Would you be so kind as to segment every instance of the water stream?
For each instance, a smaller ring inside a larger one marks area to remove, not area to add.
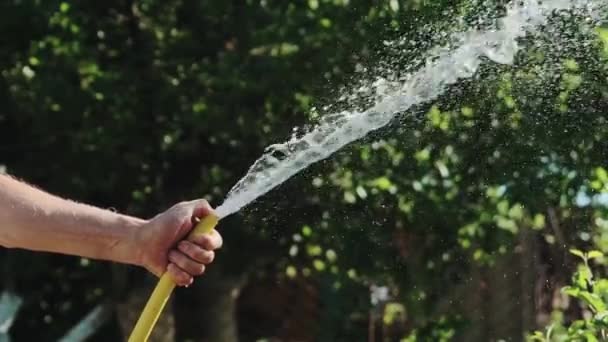
[[[539,28],[548,23],[549,19],[559,11],[577,11],[592,22],[598,20],[599,16],[606,7],[605,0],[549,0],[541,2],[537,0],[513,1],[508,5],[506,15],[497,21],[493,27],[485,30],[472,29],[454,34],[451,40],[453,44],[436,49],[421,68],[397,79],[378,78],[370,82],[369,88],[374,92],[374,102],[367,109],[346,111],[325,115],[315,127],[302,134],[294,135],[289,141],[269,146],[264,153],[251,167],[247,173],[229,192],[223,204],[216,208],[217,214],[222,218],[236,212],[310,165],[328,157],[346,145],[364,137],[369,133],[388,124],[396,117],[405,113],[413,106],[437,99],[448,87],[473,76],[486,59],[502,64],[512,64],[519,49],[518,40],[526,35],[535,33]]]

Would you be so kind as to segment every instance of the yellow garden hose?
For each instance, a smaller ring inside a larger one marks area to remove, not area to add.
[[[168,273],[164,273],[155,288],[142,312],[140,317],[135,326],[127,342],[143,342],[147,341],[167,301],[176,285],[172,280]],[[191,232],[188,238],[210,233],[218,223],[219,219],[216,215],[210,215],[203,218]]]

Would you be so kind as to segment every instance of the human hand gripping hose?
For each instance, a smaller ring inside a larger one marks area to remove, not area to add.
[[[130,342],[143,342],[147,341],[164,307],[176,285],[171,278],[169,274],[165,271],[152,293],[137,322],[128,340]],[[202,219],[190,233],[188,238],[211,233],[219,221],[219,217],[215,215],[208,215]]]

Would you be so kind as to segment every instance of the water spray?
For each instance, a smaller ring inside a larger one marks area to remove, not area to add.
[[[578,10],[589,15],[590,21],[595,23],[608,5],[604,0],[553,0],[541,2],[537,0],[512,1],[507,7],[507,13],[492,29],[459,32],[452,36],[456,46],[449,46],[432,55],[428,62],[418,70],[394,80],[382,78],[376,79],[370,87],[373,93],[374,103],[366,109],[337,112],[324,116],[318,125],[303,135],[295,135],[286,143],[269,146],[264,155],[253,164],[246,175],[230,190],[223,204],[216,209],[216,215],[205,217],[189,235],[196,236],[211,232],[220,219],[234,213],[310,165],[326,158],[349,143],[361,139],[369,133],[387,125],[396,117],[416,105],[435,100],[452,85],[475,74],[485,58],[499,64],[512,64],[520,47],[517,40],[549,23],[550,14],[564,10]],[[165,273],[154,290],[139,319],[128,342],[143,342],[147,340],[162,310],[175,286],[169,275]]]

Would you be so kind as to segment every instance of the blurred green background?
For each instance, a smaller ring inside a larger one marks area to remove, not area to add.
[[[477,76],[452,88],[436,102],[417,107],[389,126],[301,173],[239,213],[220,222],[225,245],[207,275],[190,288],[177,290],[152,339],[158,341],[479,341],[563,340],[600,341],[608,324],[608,281],[601,277],[606,274],[608,238],[608,30],[580,28],[584,17],[555,17],[552,29],[521,42],[524,49],[512,67],[486,63]],[[478,1],[246,0],[206,1],[184,0],[110,0],[104,1],[4,0],[0,2],[0,163],[5,171],[53,193],[133,215],[149,218],[178,201],[204,196],[215,206],[269,144],[286,140],[295,126],[307,126],[321,113],[347,105],[335,100],[348,88],[387,70],[399,71],[445,37],[433,33],[458,31],[480,16],[490,19],[504,14],[504,1]],[[1,250],[3,296],[0,300],[0,312],[10,313],[13,293],[23,300],[8,333],[14,341],[54,341],[71,333],[97,341],[119,340],[127,336],[156,280],[141,269],[84,259],[14,250]],[[387,47],[396,38],[405,43]]]

